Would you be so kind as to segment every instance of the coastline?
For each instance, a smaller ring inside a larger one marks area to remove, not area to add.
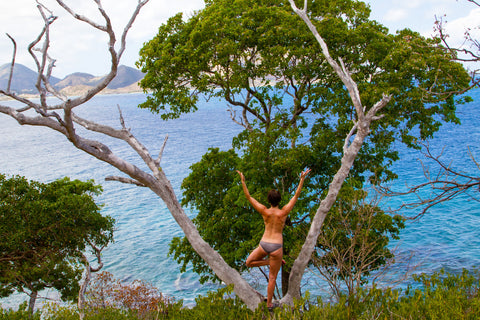
[[[111,95],[124,94],[145,93],[143,89],[139,86],[138,82],[129,86],[115,89],[111,89],[107,88],[103,89],[98,95]],[[80,96],[84,94],[89,90],[94,87],[89,86],[82,85],[78,86],[70,86],[59,91],[68,97],[76,97]],[[25,99],[37,99],[41,96],[38,94],[29,93],[25,93],[18,96]],[[0,101],[11,101],[15,99],[5,95],[0,95]],[[50,94],[49,97],[55,97]]]

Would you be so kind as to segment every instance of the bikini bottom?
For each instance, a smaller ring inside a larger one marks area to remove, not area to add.
[[[282,248],[283,245],[280,243],[272,243],[268,242],[260,241],[260,245],[265,252],[269,254],[281,248]]]

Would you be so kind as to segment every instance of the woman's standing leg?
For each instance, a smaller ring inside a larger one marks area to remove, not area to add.
[[[270,253],[269,262],[270,260],[269,280],[267,290],[267,306],[272,308],[273,304],[272,305],[273,294],[275,289],[277,276],[281,266],[282,266],[283,250],[283,248],[279,248],[279,249]]]

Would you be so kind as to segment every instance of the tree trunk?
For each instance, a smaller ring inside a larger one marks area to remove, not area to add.
[[[225,284],[229,285],[233,284],[235,293],[247,306],[250,310],[255,310],[259,303],[263,301],[263,296],[249,285],[242,277],[239,272],[228,265],[217,251],[214,250],[200,235],[196,227],[189,217],[186,215],[177,198],[170,183],[167,179],[163,171],[158,171],[157,177],[158,183],[149,187],[162,198],[175,220],[182,229],[187,239],[194,249]]]
[[[79,316],[80,320],[83,320],[85,316],[84,308],[85,306],[85,293],[91,279],[91,273],[90,266],[87,266],[86,269],[84,282],[82,284],[79,291],[78,302],[77,304],[79,312]]]
[[[29,294],[29,302],[28,307],[30,315],[30,317],[33,317],[34,309],[36,301],[38,294],[38,292],[34,290]]]
[[[299,255],[293,264],[289,281],[289,290],[282,300],[282,303],[293,304],[293,299],[300,299],[300,290],[302,277],[314,251],[323,223],[328,212],[334,203],[343,183],[347,177],[357,155],[363,143],[364,139],[369,132],[361,129],[357,134],[353,142],[342,157],[342,164],[331,182],[327,196],[322,201],[312,221],[311,226],[304,244]]]
[[[282,291],[282,296],[284,296],[288,293],[289,281],[290,273],[288,270],[287,272],[283,266],[281,269],[281,273]]]

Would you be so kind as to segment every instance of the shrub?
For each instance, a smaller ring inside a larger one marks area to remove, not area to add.
[[[28,306],[27,302],[21,303],[17,311],[10,309],[1,309],[0,307],[0,320],[22,320],[26,319],[39,320],[41,319],[41,315],[40,312],[36,312],[32,315],[30,311],[28,310]]]
[[[104,309],[118,309],[135,313],[139,319],[153,319],[157,319],[159,315],[168,314],[170,306],[174,303],[173,299],[162,294],[159,289],[144,281],[136,280],[131,283],[122,283],[118,280],[114,279],[112,274],[106,272],[102,272],[96,276],[90,285],[86,295],[86,310],[91,310],[96,311]]]
[[[478,271],[469,272],[465,269],[460,275],[448,274],[443,271],[429,275],[422,274],[414,277],[418,285],[417,289],[395,290],[390,288],[382,289],[374,287],[369,289],[361,289],[353,296],[341,296],[337,303],[326,303],[320,298],[311,302],[307,293],[302,300],[296,301],[293,307],[286,306],[269,311],[264,303],[253,313],[239,299],[233,296],[231,287],[224,288],[196,299],[196,305],[191,308],[184,307],[182,301],[176,302],[171,299],[153,299],[159,291],[148,285],[141,289],[134,286],[118,283],[106,272],[99,278],[95,286],[96,295],[85,315],[85,320],[134,320],[153,319],[157,320],[170,319],[177,320],[206,319],[263,320],[272,319],[295,320],[300,319],[304,320],[323,319],[334,320],[357,319],[387,319],[391,320],[402,319],[480,319],[480,275]],[[78,310],[72,306],[63,307],[55,304],[49,304],[44,308],[42,319],[49,320],[79,320]],[[26,302],[20,306],[18,311],[0,310],[0,319],[28,319],[29,315]],[[120,296],[110,293],[114,288],[125,290]],[[40,313],[36,312],[31,319],[40,320]],[[154,300],[159,302],[154,305]]]

